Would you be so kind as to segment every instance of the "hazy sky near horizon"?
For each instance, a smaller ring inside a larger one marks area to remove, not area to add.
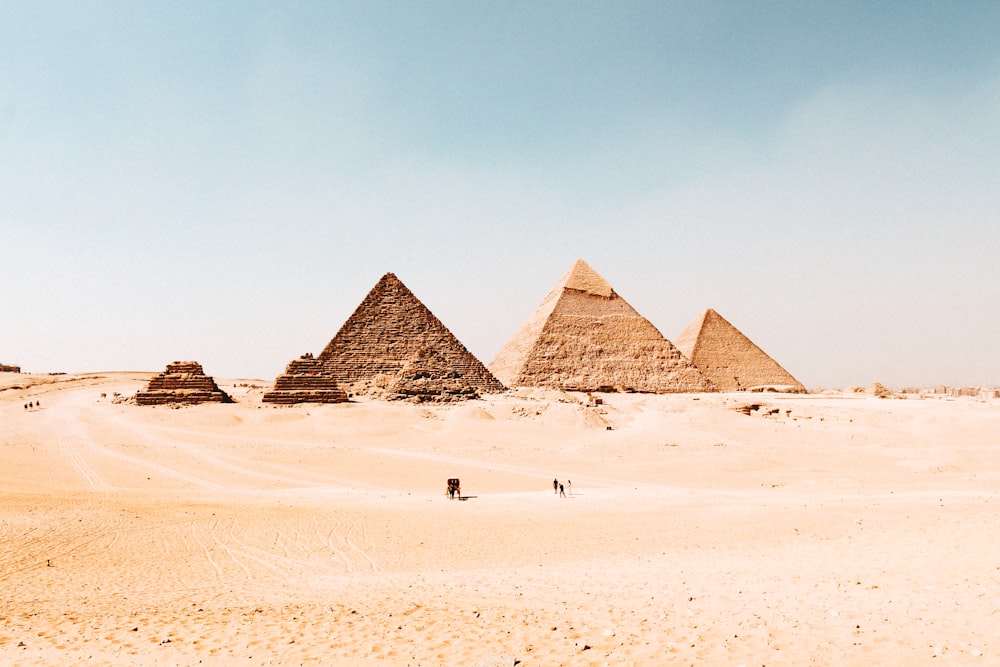
[[[578,257],[584,259],[670,339],[707,307],[715,308],[810,388],[868,384],[1000,384],[1000,2],[961,2],[7,2],[0,0],[0,360],[32,371],[162,370],[169,360],[196,359],[214,376],[273,378],[300,353],[320,351],[384,272],[392,271],[486,364]]]

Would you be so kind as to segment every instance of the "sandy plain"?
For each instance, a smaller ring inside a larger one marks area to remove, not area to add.
[[[587,406],[585,395],[526,390],[457,405],[431,406],[373,401],[331,406],[266,407],[248,380],[218,380],[239,403],[170,409],[114,402],[142,387],[150,373],[102,373],[70,376],[0,375],[0,664],[257,665],[939,665],[1000,664],[1000,401],[937,398],[898,400],[851,395],[604,395],[604,406]],[[465,501],[450,501],[444,493],[446,478],[461,477]],[[564,499],[553,493],[552,478],[572,482]],[[765,408],[749,416],[733,409],[752,401]]]

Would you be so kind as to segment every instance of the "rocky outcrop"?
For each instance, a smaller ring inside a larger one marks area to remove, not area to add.
[[[714,386],[654,326],[613,290],[610,284],[582,260],[578,260],[548,294],[534,313],[499,352],[489,367],[500,380],[509,386],[540,386],[572,391],[624,391],[653,393],[702,392],[715,391]]]
[[[879,398],[888,398],[893,396],[893,391],[883,385],[879,382],[873,382],[868,388],[868,393]]]
[[[805,387],[774,360],[714,310],[708,308],[675,339],[677,347],[721,391],[735,391],[772,390],[797,393],[805,393]]]
[[[483,393],[502,392],[504,387],[394,274],[388,273],[383,276],[320,354],[314,359],[307,355],[289,365],[285,373],[276,380],[274,390],[264,396],[264,402],[281,403],[308,402],[308,394],[295,393],[301,391],[343,391],[351,395],[364,395],[390,399],[406,399],[414,401],[450,401],[474,398]]]
[[[0,364],[0,372],[20,373],[21,369],[20,366],[8,365],[4,364]]]
[[[503,390],[495,386],[481,387],[477,381],[477,375],[485,371],[485,367],[473,369],[473,373],[463,373],[463,369],[453,367],[449,358],[440,350],[430,347],[420,347],[400,368],[387,384],[387,393],[391,396],[411,399],[417,402],[428,401],[446,401],[461,400],[478,397],[481,392],[498,391]]]
[[[140,405],[191,404],[210,402],[232,402],[231,398],[216,385],[212,377],[205,375],[201,365],[193,361],[176,361],[167,365],[165,372],[157,375],[150,380],[146,388],[136,393],[134,401]]]

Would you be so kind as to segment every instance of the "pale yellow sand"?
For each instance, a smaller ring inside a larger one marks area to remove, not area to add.
[[[887,400],[849,396],[701,395],[608,395],[602,408],[584,407],[585,396],[538,391],[452,406],[431,407],[373,402],[332,406],[261,407],[259,393],[218,381],[241,403],[173,409],[113,403],[113,393],[132,394],[150,376],[142,374],[42,377],[0,374],[0,401],[0,664],[245,665],[635,665],[678,664],[749,665],[1000,664],[1000,400]],[[771,417],[745,416],[730,408],[755,400],[780,411]],[[446,478],[460,476],[467,502],[447,500]],[[572,481],[572,496],[560,498],[552,492],[552,477]]]

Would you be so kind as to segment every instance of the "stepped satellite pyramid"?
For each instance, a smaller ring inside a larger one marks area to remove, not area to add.
[[[329,374],[325,373],[320,363],[310,352],[288,363],[284,373],[277,378],[273,389],[262,396],[262,402],[281,404],[316,403],[340,403],[348,401],[348,395]]]
[[[419,401],[448,401],[475,398],[481,394],[503,392],[505,388],[394,274],[388,273],[383,276],[316,359],[308,355],[289,364],[286,374],[277,378],[274,390],[263,397],[263,401],[279,403],[310,402],[309,391],[341,391],[353,394]],[[304,387],[310,383],[314,388],[298,394],[293,384]]]
[[[804,393],[805,387],[768,355],[713,309],[707,309],[675,339],[677,346],[698,369],[711,380],[720,391],[739,391],[768,388],[781,391]]]
[[[536,310],[500,351],[488,367],[507,386],[541,386],[573,391],[630,391],[651,393],[704,392],[716,390],[711,382],[680,353],[655,327],[614,291],[610,284],[581,259],[559,281]]]
[[[135,395],[135,402],[140,405],[185,404],[193,404],[209,402],[231,403],[232,399],[216,385],[213,378],[205,375],[200,363],[193,361],[175,361],[166,365],[166,371],[153,377],[148,383],[145,389],[138,391]]]

